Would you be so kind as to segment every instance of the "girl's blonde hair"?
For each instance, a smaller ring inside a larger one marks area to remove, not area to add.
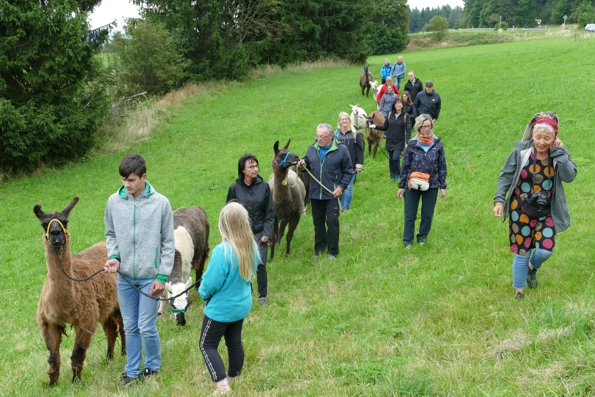
[[[240,274],[243,279],[248,281],[253,277],[256,266],[254,262],[260,260],[258,249],[251,229],[250,222],[247,210],[240,204],[236,202],[230,202],[221,211],[218,224],[223,243],[229,243],[224,245],[225,258],[233,263],[233,253],[237,256]],[[230,245],[233,250],[228,250]]]
[[[345,112],[340,112],[338,117],[337,124],[338,122],[337,128],[339,129],[341,128],[340,121],[340,120],[342,116],[346,116],[349,120],[349,129],[353,132],[355,132],[351,119],[350,115]]]

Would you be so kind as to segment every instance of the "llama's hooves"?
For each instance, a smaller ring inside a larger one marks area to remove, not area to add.
[[[49,387],[52,388],[54,387],[57,382],[57,378],[56,380],[53,376],[50,376],[49,379]]]

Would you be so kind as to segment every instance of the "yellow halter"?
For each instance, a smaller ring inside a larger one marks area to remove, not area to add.
[[[46,231],[47,232],[43,235],[49,243],[53,246],[50,241],[49,236],[50,229],[51,225],[53,222],[57,222],[61,228],[66,237],[67,242],[70,236],[69,229],[64,227],[64,225],[57,219],[52,219],[48,224]]]

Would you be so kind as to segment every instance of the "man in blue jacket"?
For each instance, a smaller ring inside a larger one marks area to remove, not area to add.
[[[354,172],[348,149],[334,137],[333,128],[330,124],[319,124],[316,130],[316,141],[309,147],[305,156],[297,164],[299,169],[307,168],[322,185],[315,181],[311,182],[309,192],[312,208],[312,216],[315,229],[315,259],[327,250],[329,259],[334,260],[339,252],[339,199],[351,180]]]
[[[147,378],[159,372],[161,364],[161,356],[160,341],[156,326],[158,301],[140,293],[158,297],[163,291],[167,280],[173,268],[175,248],[172,210],[168,198],[156,192],[147,179],[145,158],[137,154],[130,154],[122,160],[119,169],[123,184],[118,191],[110,196],[105,209],[106,241],[109,257],[105,266],[105,272],[119,272],[117,283],[119,304],[123,319],[127,349],[127,361],[122,379],[122,384],[127,385],[143,376]],[[143,374],[141,370],[143,340],[146,354]]]

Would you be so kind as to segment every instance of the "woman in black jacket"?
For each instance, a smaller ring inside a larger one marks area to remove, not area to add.
[[[259,248],[260,260],[257,269],[257,279],[260,305],[268,305],[267,290],[267,278],[266,265],[268,253],[267,245],[272,236],[274,221],[274,212],[272,196],[268,182],[267,184],[258,173],[259,167],[257,158],[251,154],[246,154],[238,160],[238,178],[229,188],[226,202],[235,201],[240,203],[248,211],[252,231]]]
[[[397,98],[393,103],[390,111],[383,126],[370,125],[370,128],[385,131],[386,144],[385,148],[388,154],[389,162],[389,168],[391,180],[398,182],[400,179],[400,157],[404,150],[411,135],[411,131],[408,127],[408,115],[405,109],[405,105],[402,100]]]

